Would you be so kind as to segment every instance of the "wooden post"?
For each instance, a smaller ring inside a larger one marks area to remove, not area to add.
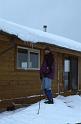
[[[59,54],[57,57],[57,71],[58,83],[58,96],[60,93],[60,80],[59,76],[60,78],[59,67]]]

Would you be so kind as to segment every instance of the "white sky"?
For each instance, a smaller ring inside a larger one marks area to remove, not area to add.
[[[28,26],[29,27],[43,30],[42,28],[44,24],[48,26],[48,32],[63,36],[70,38],[74,40],[81,41],[81,0],[0,0],[0,17],[17,23]]]

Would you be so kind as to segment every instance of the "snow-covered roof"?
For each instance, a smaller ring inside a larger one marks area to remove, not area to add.
[[[1,30],[8,33],[16,35],[21,39],[25,41],[30,41],[35,43],[39,42],[43,43],[42,42],[51,44],[56,45],[60,47],[61,47],[77,51],[80,51],[81,53],[81,43],[67,38],[60,36],[45,32],[43,32],[43,31],[30,28],[26,27],[27,26],[22,26],[18,24],[8,21],[4,20],[5,19],[0,19],[0,30]]]

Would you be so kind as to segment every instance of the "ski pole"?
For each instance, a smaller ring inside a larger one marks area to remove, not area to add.
[[[42,84],[41,87],[40,94],[39,105],[37,114],[41,113],[40,112],[40,106],[42,93]]]
[[[37,114],[41,113],[40,112],[40,102],[42,101],[39,101],[39,105]],[[40,96],[41,98],[41,95]]]

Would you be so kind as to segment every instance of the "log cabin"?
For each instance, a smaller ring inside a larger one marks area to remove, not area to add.
[[[81,43],[78,42],[64,37],[52,34],[38,30],[19,25],[2,19],[0,19],[0,108],[3,108],[9,106],[12,100],[13,101],[23,104],[28,103],[28,104],[33,103],[37,101],[40,95],[41,87],[41,83],[39,73],[40,67],[42,63],[44,55],[44,50],[47,45],[51,50],[54,56],[55,62],[55,77],[53,81],[52,92],[53,90],[54,95],[63,93],[64,94],[69,94],[79,92],[81,89]]]

